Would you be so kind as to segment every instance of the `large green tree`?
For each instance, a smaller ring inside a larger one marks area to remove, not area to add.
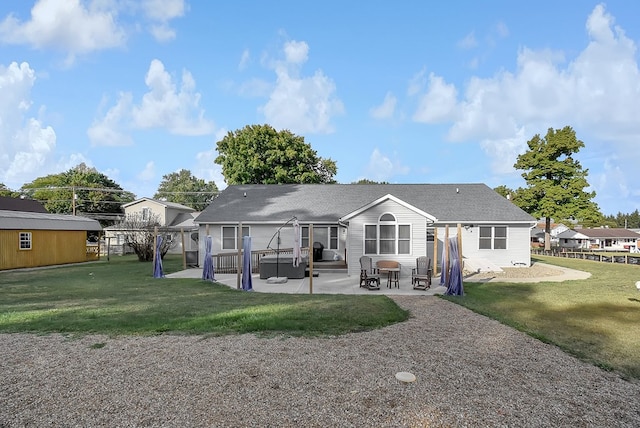
[[[545,248],[550,250],[550,242],[549,235],[551,227],[551,219],[560,220],[573,218],[585,224],[596,223],[602,216],[597,205],[593,200],[596,192],[584,190],[589,187],[587,180],[588,170],[583,168],[578,160],[573,157],[584,146],[584,142],[577,139],[575,131],[569,126],[559,129],[549,128],[546,135],[542,139],[538,133],[527,143],[529,149],[518,157],[514,167],[523,171],[522,176],[528,186],[518,191],[517,204],[526,211],[537,218],[545,217],[546,221],[545,230]]]
[[[241,129],[230,132],[221,140],[217,144],[218,156],[214,162],[222,166],[222,173],[227,184],[273,184],[296,183],[335,183],[334,176],[338,170],[335,161],[319,157],[309,144],[305,143],[304,137],[295,135],[288,130],[277,131],[269,125],[249,125]]]
[[[22,186],[21,193],[41,202],[50,213],[76,214],[89,216],[99,220],[104,224],[110,224],[115,220],[115,216],[121,214],[121,205],[134,200],[134,195],[130,192],[125,191],[115,182],[95,169],[82,163],[77,166],[65,172],[40,177]]]
[[[9,197],[15,197],[19,195],[18,193],[13,191],[7,187],[2,183],[0,183],[0,196]]]
[[[213,199],[217,195],[218,191],[217,185],[213,181],[207,182],[192,175],[189,170],[183,169],[178,172],[171,173],[163,176],[162,180],[154,197],[157,199],[163,198],[170,202],[179,203],[193,208],[197,210],[203,210]]]

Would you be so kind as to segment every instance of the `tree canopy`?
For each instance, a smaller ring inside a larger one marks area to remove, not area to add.
[[[362,179],[361,179],[351,183],[352,184],[389,184],[389,182],[383,181],[380,182],[364,178]]]
[[[41,202],[50,213],[78,214],[90,216],[106,223],[117,214],[121,214],[121,205],[134,200],[134,195],[123,190],[119,185],[102,173],[81,163],[77,166],[65,172],[40,177],[22,186],[21,193]]]
[[[18,193],[13,191],[7,187],[7,186],[2,183],[0,183],[0,196],[9,197],[15,197],[19,194]]]
[[[635,229],[640,228],[640,213],[638,209],[630,213],[624,213],[618,212],[616,216],[612,215],[605,216],[605,221],[610,227],[631,228]]]
[[[573,218],[583,223],[595,223],[602,217],[596,203],[592,200],[595,196],[595,192],[584,190],[589,187],[587,180],[588,170],[583,168],[578,160],[573,157],[584,146],[584,142],[577,139],[575,131],[569,126],[556,130],[549,128],[546,135],[542,139],[538,133],[527,143],[529,149],[518,157],[514,167],[524,171],[522,175],[528,187],[518,189],[517,205],[537,218],[546,218],[546,232],[550,233],[551,217],[557,221]]]
[[[154,197],[156,199],[165,199],[170,202],[179,203],[193,208],[197,210],[203,210],[213,199],[217,195],[218,191],[217,185],[213,182],[207,182],[192,175],[189,170],[183,169],[178,172],[171,173],[163,176],[162,180]]]
[[[320,183],[335,183],[334,176],[337,171],[336,162],[328,158],[319,157],[309,144],[305,143],[304,137],[295,135],[288,130],[277,131],[269,125],[249,125],[239,130],[230,132],[216,144],[219,155],[214,162],[222,166],[222,173],[227,184],[270,184],[303,183],[307,184]]]

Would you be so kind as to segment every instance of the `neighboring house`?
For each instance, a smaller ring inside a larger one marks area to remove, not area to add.
[[[38,202],[18,199],[9,202],[3,197],[0,201],[0,270],[55,265],[82,262],[98,259],[98,245],[89,243],[95,239],[101,230],[100,222],[85,217],[47,213],[44,209],[40,210]]]
[[[193,222],[199,212],[190,207],[176,203],[153,199],[145,197],[123,205],[122,206],[125,219],[129,216],[138,215],[142,220],[146,220],[156,217],[163,232],[170,232],[175,234],[183,231],[185,234],[185,250],[196,250],[198,245],[197,236],[197,225]],[[117,225],[109,227],[105,228],[105,238],[108,238],[109,245],[116,248],[124,246],[125,242],[125,232]],[[176,244],[172,246],[170,252],[182,252],[181,244],[182,240],[178,237]]]
[[[238,227],[242,224],[242,235],[252,236],[252,250],[265,250],[278,228],[295,216],[300,224],[302,247],[309,247],[309,227],[313,224],[313,242],[319,242],[336,256],[347,260],[349,275],[359,275],[359,258],[363,255],[370,255],[374,260],[389,259],[399,261],[402,266],[402,275],[409,275],[417,257],[426,255],[435,260],[440,260],[447,225],[450,237],[457,235],[457,225],[461,223],[462,255],[469,261],[488,262],[480,264],[502,267],[524,264],[530,266],[530,230],[536,223],[535,219],[484,184],[332,184],[288,185],[235,185],[227,187],[195,220],[199,227],[201,248],[208,230],[213,240],[213,254],[234,252],[238,247]],[[293,244],[293,228],[289,225],[281,230],[281,246],[291,248]],[[434,235],[439,241],[437,259],[433,253]],[[204,253],[200,247],[200,264]]]
[[[544,246],[545,236],[545,230],[546,226],[544,221],[537,224],[531,231],[531,238],[532,246],[537,247]],[[570,229],[569,227],[561,223],[551,223],[550,236],[550,242],[552,246],[557,246],[559,241],[558,236],[561,233]]]
[[[0,196],[0,210],[30,212],[47,213],[47,211],[41,203],[37,201],[28,199],[7,197]]]
[[[627,251],[636,252],[640,243],[640,234],[630,229],[618,228],[581,228],[583,229],[569,230],[563,232],[558,235],[559,241],[559,246],[563,249],[597,250],[616,251]]]

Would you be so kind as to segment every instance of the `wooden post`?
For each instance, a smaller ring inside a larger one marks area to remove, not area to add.
[[[309,283],[309,293],[313,295],[313,224],[310,224],[309,227]]]
[[[439,268],[438,261],[438,228],[434,226],[434,237],[433,264],[433,275],[436,276],[438,272],[438,266]]]
[[[241,289],[241,279],[242,259],[242,249],[241,245],[242,241],[242,224],[241,221],[238,225],[237,240],[237,289]]]
[[[463,257],[462,256],[462,235],[461,230],[462,228],[460,223],[458,223],[457,226],[457,235],[458,253],[458,257],[459,265],[461,273],[462,274],[463,267],[462,262]]]
[[[108,237],[106,238],[107,242],[107,261],[110,261],[110,245],[111,237]]]
[[[445,254],[444,261],[443,265],[445,270],[446,268],[446,272],[442,272],[448,279],[449,273],[449,244],[448,246],[449,238],[449,224],[445,225],[445,235],[444,244]]]

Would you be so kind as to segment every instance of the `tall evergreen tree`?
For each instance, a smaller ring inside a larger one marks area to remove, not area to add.
[[[583,223],[597,223],[602,217],[597,205],[593,200],[596,192],[584,190],[589,187],[587,180],[588,170],[583,168],[578,160],[573,157],[584,145],[583,141],[577,139],[575,131],[569,126],[556,130],[549,128],[547,133],[542,139],[538,133],[527,143],[529,149],[518,157],[514,167],[524,171],[522,175],[528,187],[522,189],[518,196],[518,205],[536,218],[545,218],[545,248],[550,250],[550,242],[549,235],[551,228],[551,219],[560,220],[573,218]]]

